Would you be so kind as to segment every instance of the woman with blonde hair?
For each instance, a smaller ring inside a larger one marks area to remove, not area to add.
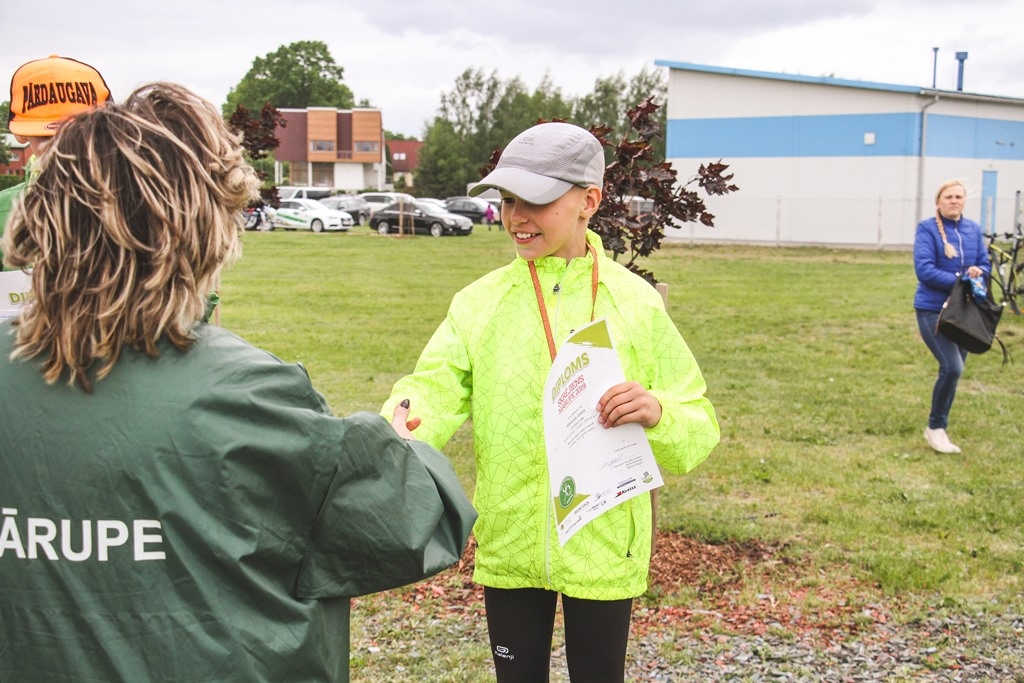
[[[257,192],[257,178],[215,108],[183,87],[159,83],[140,88],[125,101],[78,115],[61,127],[12,216],[2,243],[8,266],[30,268],[35,300],[14,320],[0,323],[0,506],[0,618],[7,643],[0,650],[0,670],[12,680],[80,681],[87,680],[348,681],[349,597],[414,582],[459,560],[475,514],[445,456],[411,436],[407,428],[408,401],[396,409],[392,425],[376,413],[334,418],[300,365],[287,364],[221,328],[203,322],[218,271],[240,254],[241,210]]]
[[[938,453],[960,453],[961,449],[950,440],[947,431],[949,414],[955,397],[958,381],[963,371],[967,352],[954,341],[936,331],[938,316],[956,281],[965,274],[970,277],[989,276],[991,267],[980,225],[962,215],[967,193],[961,181],[951,180],[942,184],[935,195],[936,211],[934,217],[925,218],[917,225],[914,246],[914,265],[918,283],[914,299],[917,322],[923,340],[939,364],[938,373],[933,389],[928,424],[923,434],[929,446]]]

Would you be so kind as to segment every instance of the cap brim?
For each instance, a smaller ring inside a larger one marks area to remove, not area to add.
[[[51,137],[55,135],[60,125],[64,122],[40,121],[20,121],[16,118],[10,121],[8,125],[8,130],[15,135],[33,137]]]
[[[559,198],[574,186],[570,183],[520,169],[507,167],[497,168],[490,173],[469,191],[469,196],[476,196],[489,188],[493,188],[507,192],[529,203],[541,205],[549,203]]]

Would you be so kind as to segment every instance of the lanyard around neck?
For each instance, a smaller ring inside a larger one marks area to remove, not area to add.
[[[536,268],[534,261],[529,261],[528,264],[531,275],[546,336],[551,360],[554,361],[556,354],[556,347],[541,288]],[[592,287],[592,297],[591,322],[594,318],[599,277],[598,255],[594,246],[587,242],[587,248],[592,256],[592,271],[591,275]]]

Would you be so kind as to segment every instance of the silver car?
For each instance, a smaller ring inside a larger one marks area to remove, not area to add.
[[[319,200],[329,208],[349,213],[352,217],[356,225],[362,225],[366,223],[371,213],[371,208],[368,202],[363,197],[356,195],[333,195]]]

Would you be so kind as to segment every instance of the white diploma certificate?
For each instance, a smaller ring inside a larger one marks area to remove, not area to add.
[[[597,403],[607,389],[626,381],[605,320],[599,319],[572,334],[558,352],[545,385],[543,413],[550,487],[559,539],[562,546],[585,525],[605,511],[633,497],[663,485],[663,481],[643,427],[635,422],[606,430],[598,421]]]
[[[19,314],[23,305],[32,300],[31,283],[31,275],[21,270],[0,271],[0,321],[15,317]]]

